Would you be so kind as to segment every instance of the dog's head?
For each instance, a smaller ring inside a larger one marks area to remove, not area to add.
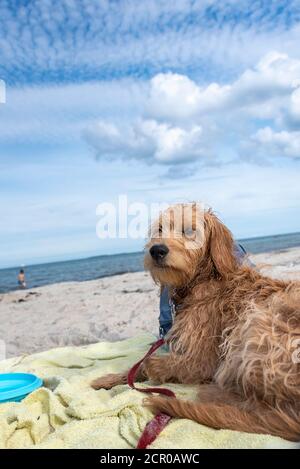
[[[197,203],[191,204],[180,204],[172,206],[167,210],[159,215],[158,219],[150,229],[150,238],[145,248],[146,249],[144,262],[145,268],[149,270],[154,280],[160,284],[179,288],[185,286],[198,275],[208,278],[216,277],[224,278],[236,269],[237,265],[233,250],[234,246],[233,238],[230,232],[210,210],[202,210]]]

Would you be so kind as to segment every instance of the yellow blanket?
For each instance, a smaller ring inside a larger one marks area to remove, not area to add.
[[[144,395],[125,386],[118,386],[110,391],[102,390],[96,391],[90,388],[89,383],[95,378],[110,372],[118,372],[126,370],[144,354],[153,340],[153,336],[144,336],[124,341],[112,343],[103,342],[87,346],[58,348],[29,356],[10,359],[0,362],[0,372],[31,372],[44,379],[44,386],[25,398],[21,403],[0,403],[0,448],[134,448],[146,424],[152,417],[151,412],[142,406]],[[298,445],[271,436],[253,435],[225,430],[216,431],[188,420],[172,419],[150,448],[292,448]],[[195,386],[170,385],[177,395],[190,399],[195,396],[196,390]]]

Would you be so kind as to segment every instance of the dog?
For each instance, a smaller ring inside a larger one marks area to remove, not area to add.
[[[143,402],[155,412],[164,412],[175,418],[187,418],[216,429],[227,429],[252,433],[269,434],[293,441],[300,441],[300,362],[299,358],[300,336],[300,282],[279,280],[266,277],[249,265],[240,265],[233,253],[234,240],[230,231],[209,208],[200,213],[195,202],[192,208],[191,229],[196,233],[197,218],[201,219],[199,230],[203,236],[188,239],[184,230],[181,236],[175,236],[175,220],[178,213],[180,219],[184,205],[174,205],[161,215],[152,230],[145,254],[145,266],[150,272],[155,282],[162,287],[167,286],[176,305],[177,314],[166,339],[169,346],[169,353],[153,356],[146,360],[138,377],[140,381],[149,379],[158,384],[172,382],[199,385],[199,392],[195,402],[159,396],[151,396]],[[91,383],[95,389],[112,387],[127,382],[127,373],[104,376]],[[162,225],[165,218],[169,220],[170,230],[166,237]]]

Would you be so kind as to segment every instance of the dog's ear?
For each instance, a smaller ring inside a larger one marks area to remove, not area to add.
[[[237,265],[237,261],[234,252],[234,241],[230,231],[211,211],[207,212],[206,220],[210,231],[209,244],[210,255],[217,273],[221,277],[226,278],[228,274],[234,271]]]

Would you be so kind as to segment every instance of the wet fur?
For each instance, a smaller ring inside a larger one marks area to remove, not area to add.
[[[156,232],[147,245],[145,264],[157,284],[168,286],[175,300],[180,306],[174,323],[167,337],[170,353],[148,359],[139,379],[150,379],[157,383],[173,382],[199,384],[199,395],[197,401],[183,401],[179,399],[153,396],[145,400],[145,404],[151,407],[155,412],[162,411],[178,418],[187,418],[218,429],[223,428],[254,433],[264,433],[279,436],[292,441],[300,441],[300,363],[296,358],[296,348],[300,346],[300,282],[275,280],[264,276],[252,268],[239,265],[233,253],[233,239],[230,232],[210,210],[204,213],[204,244],[198,249],[186,249],[185,239],[162,238]],[[168,246],[169,252],[163,265],[156,265],[149,254],[149,250],[155,243],[162,243]],[[93,384],[95,388],[103,387],[106,381],[104,377]],[[112,381],[115,385],[125,381],[126,375]],[[175,212],[180,205],[170,208]]]

